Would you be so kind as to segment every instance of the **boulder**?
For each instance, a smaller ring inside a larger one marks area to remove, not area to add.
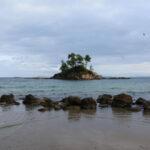
[[[91,97],[87,98],[85,98],[81,100],[81,106],[80,104],[81,108],[82,109],[96,109],[96,107],[97,105],[95,100]]]
[[[23,104],[28,105],[39,105],[41,102],[42,101],[38,98],[30,94],[28,95],[26,95],[24,100],[23,103]]]
[[[112,103],[113,98],[112,95],[106,94],[102,95],[97,98],[97,103],[104,104],[106,104],[111,105]]]
[[[133,102],[132,97],[129,95],[122,93],[123,94],[116,95],[114,96],[112,104],[112,107],[119,107],[123,108],[127,107],[131,107],[131,106]]]
[[[146,101],[146,100],[140,97],[140,98],[137,99],[135,103],[137,105],[144,105]]]
[[[49,108],[53,108],[54,107],[54,103],[51,99],[47,98],[43,98],[40,103],[40,105],[42,105],[44,107]]]
[[[81,101],[80,97],[76,96],[70,96],[68,97],[67,97],[61,100],[61,102],[65,103],[66,106],[80,106],[81,105]]]
[[[65,108],[66,107],[65,103],[61,102],[54,102],[54,109],[56,110],[60,110]]]
[[[146,101],[143,106],[145,111],[150,111],[150,101]]]
[[[9,94],[11,95],[2,95],[0,99],[0,104],[13,105],[19,105],[20,103],[15,101],[15,98],[13,94]]]

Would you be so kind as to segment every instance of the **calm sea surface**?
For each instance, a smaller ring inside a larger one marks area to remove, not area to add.
[[[40,97],[46,96],[58,100],[62,98],[63,97],[70,95],[77,95],[82,97],[91,96],[95,98],[99,95],[105,93],[114,94],[112,95],[117,94],[123,92],[130,94],[135,98],[140,96],[145,98],[150,99],[150,78],[135,78],[131,79],[113,80],[107,79],[103,80],[83,81],[68,81],[58,80],[38,79],[32,79],[12,78],[0,78],[0,95],[10,93],[12,93],[17,96],[23,96],[30,93],[31,94],[36,95]]]
[[[38,107],[26,107],[22,104],[19,106],[0,106],[0,150],[76,150],[150,150],[150,112],[144,112],[143,110],[139,112],[131,112],[126,110],[114,108],[101,108],[97,107],[97,110],[81,110],[77,109],[65,111],[61,110],[57,111],[52,110],[44,113],[38,112]],[[68,95],[78,95],[82,97],[91,96],[96,97],[101,94],[107,93],[114,94],[125,92],[130,94],[136,98],[140,96],[150,99],[150,78],[140,78],[125,80],[110,80],[88,81],[72,81],[50,80],[46,80],[42,79],[38,80],[32,79],[26,79],[0,78],[0,95],[9,93],[13,93],[21,104],[20,97],[30,93],[41,97],[46,96],[58,100]]]

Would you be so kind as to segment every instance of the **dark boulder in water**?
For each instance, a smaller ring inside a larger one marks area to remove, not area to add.
[[[145,111],[150,111],[150,101],[146,101],[143,106]]]
[[[95,99],[94,99],[91,97],[87,98],[85,98],[81,100],[81,109],[96,109],[97,104],[96,103]]]
[[[40,105],[44,106],[42,107],[53,108],[54,107],[54,103],[51,99],[47,98],[43,98],[40,102]]]
[[[137,105],[144,105],[146,102],[146,100],[140,97],[140,98],[137,99],[135,103]]]
[[[116,95],[114,96],[112,104],[112,107],[121,107],[122,108],[131,107],[131,106],[133,102],[132,97],[129,95],[122,93],[123,94]]]
[[[81,105],[81,101],[80,97],[76,96],[71,96],[67,97],[63,99],[62,100],[61,102],[65,103],[66,106],[80,106]]]
[[[15,101],[15,98],[13,94],[9,94],[11,95],[2,95],[0,99],[0,104],[13,105],[19,105],[20,103]]]
[[[30,94],[28,95],[26,95],[24,100],[23,103],[23,104],[28,105],[39,105],[41,102],[42,101],[38,98]]]
[[[99,103],[103,105],[104,104],[111,105],[112,103],[113,98],[112,95],[106,94],[102,95],[97,98],[97,103]]]

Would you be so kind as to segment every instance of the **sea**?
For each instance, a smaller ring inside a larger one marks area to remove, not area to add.
[[[142,97],[147,99],[148,101],[150,98],[150,78],[140,78],[120,79],[106,79],[100,80],[80,81],[56,80],[52,79],[42,79],[22,78],[0,78],[0,95],[12,93],[13,94],[17,97],[22,97],[28,94],[32,94],[39,97],[47,97],[51,98],[55,100],[59,100],[64,97],[72,95],[74,96],[74,95],[82,97],[91,97],[96,98],[100,95],[105,94],[111,94],[113,95],[121,93],[126,93],[131,95],[135,99],[139,97]]]
[[[91,97],[96,98],[100,95],[105,94],[110,94],[115,95],[121,93],[126,93],[132,95],[135,101],[138,97],[142,97],[148,100],[150,99],[150,78],[113,79],[85,81],[71,81],[47,79],[11,78],[0,78],[0,95],[11,93],[15,95],[16,100],[20,102],[20,106],[0,106],[0,150],[42,150],[40,149],[49,150],[150,150],[150,113],[143,110],[137,112],[133,112],[123,109],[107,107],[109,108],[101,108],[97,106],[97,110],[81,110],[77,108],[64,111],[64,110],[57,111],[51,110],[43,113],[38,111],[39,107],[27,107],[22,104],[22,98],[28,94],[32,94],[38,97],[47,97],[57,101],[62,99],[64,97],[71,95],[76,95],[82,97]]]

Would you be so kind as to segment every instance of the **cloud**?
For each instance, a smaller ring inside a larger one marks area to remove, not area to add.
[[[0,76],[49,76],[58,71],[60,60],[65,59],[67,54],[72,51],[83,54],[91,54],[94,68],[100,73],[107,75],[114,75],[118,74],[130,76],[130,75],[141,76],[145,75],[149,76],[150,74],[147,69],[150,63],[149,59],[150,55],[150,27],[149,17],[147,13],[150,8],[150,2],[146,0],[128,0],[124,1],[114,0],[112,4],[112,0],[76,0],[72,1],[68,0],[25,0],[0,0],[0,58],[1,65],[0,70]],[[134,69],[129,68],[133,65]],[[12,71],[8,71],[10,67]]]

